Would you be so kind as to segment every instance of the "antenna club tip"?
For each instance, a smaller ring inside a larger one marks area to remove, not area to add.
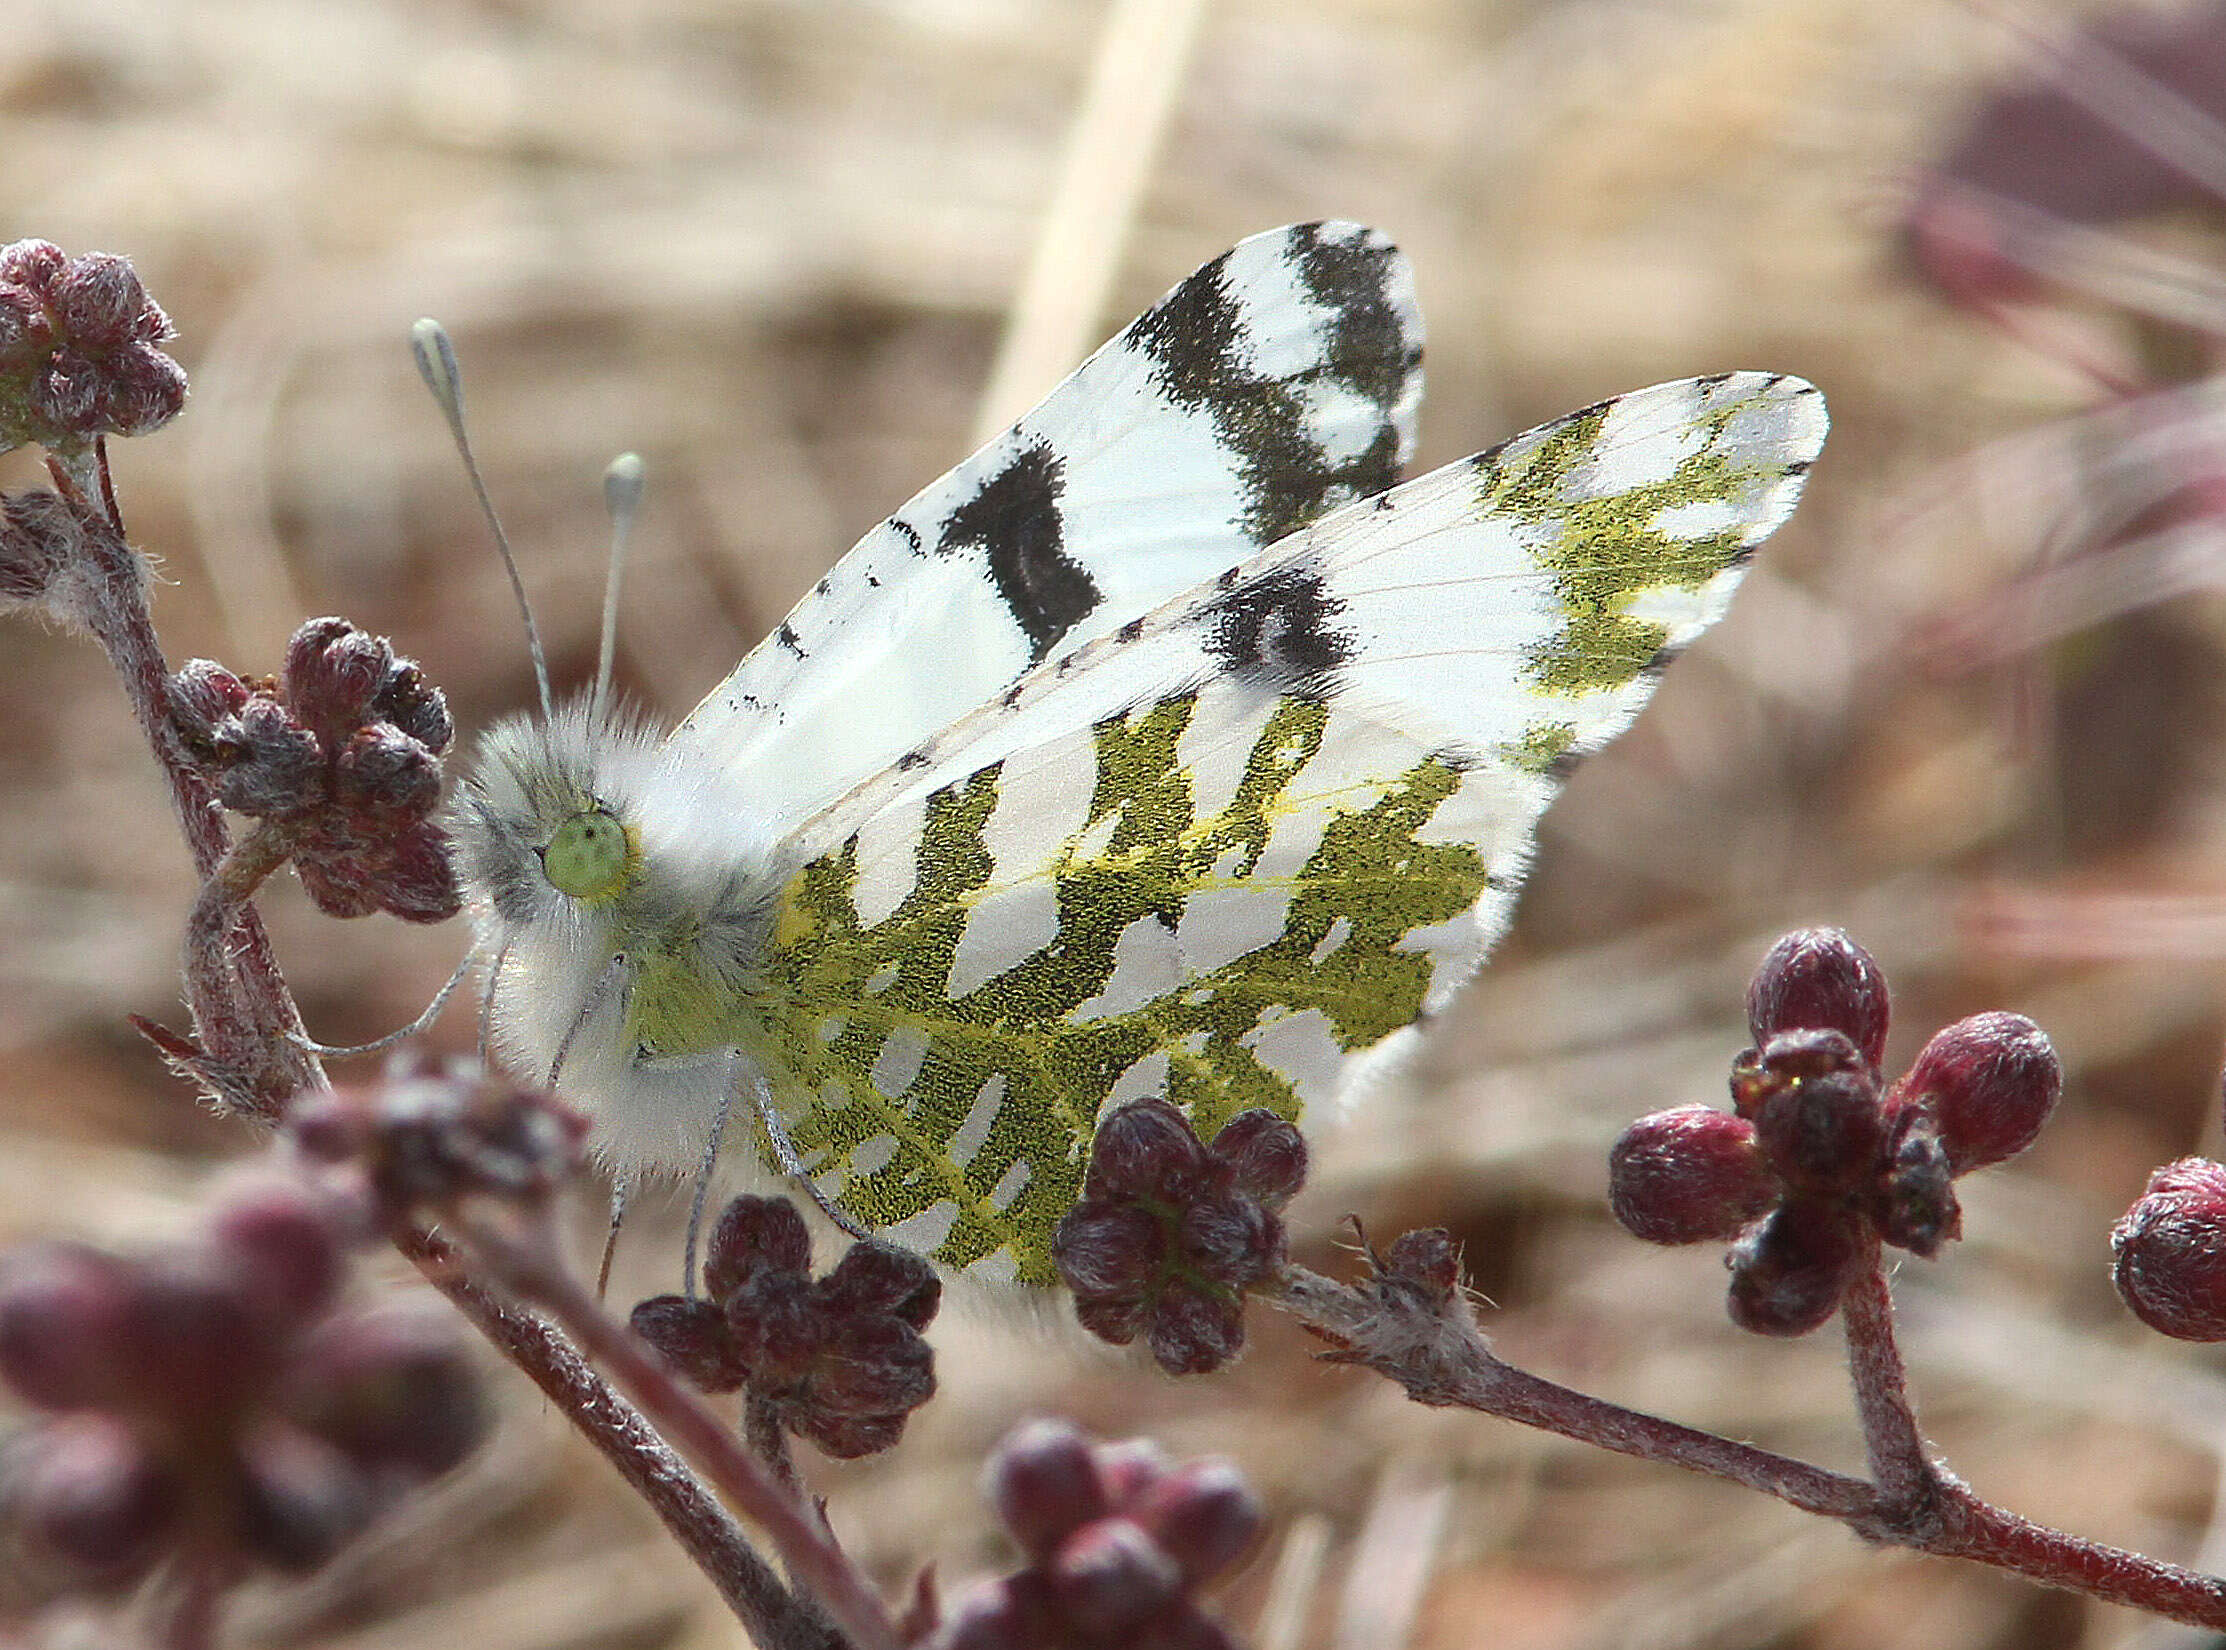
[[[645,471],[642,459],[635,452],[620,454],[607,468],[604,477],[604,488],[606,507],[615,524],[622,524],[630,521],[637,511],[644,491]]]
[[[450,336],[439,321],[421,317],[410,329],[411,350],[421,376],[435,398],[450,415],[452,424],[462,404],[461,370]]]

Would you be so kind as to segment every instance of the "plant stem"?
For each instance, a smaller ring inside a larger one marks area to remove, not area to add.
[[[897,1650],[896,1632],[883,1601],[836,1541],[819,1512],[762,1465],[736,1433],[597,1301],[564,1267],[553,1240],[513,1239],[481,1222],[460,1222],[474,1256],[507,1285],[551,1312],[585,1355],[594,1359],[722,1493],[765,1531],[799,1587],[826,1610],[857,1650]]]
[[[1881,1262],[1881,1248],[1874,1235],[1864,1265],[1841,1302],[1852,1385],[1873,1481],[1882,1502],[1914,1531],[1938,1530],[1941,1476],[1927,1454],[1909,1393],[1906,1372],[1895,1334],[1890,1290]]]
[[[1738,1482],[1815,1513],[1839,1519],[1865,1539],[2010,1570],[2042,1583],[2213,1630],[2226,1630],[2226,1581],[2032,1523],[1989,1504],[1924,1457],[1887,1315],[1891,1306],[1881,1271],[1850,1292],[1848,1330],[1866,1431],[1880,1469],[1907,1478],[1913,1460],[1922,1492],[1913,1500],[1905,1484],[1888,1489],[1592,1397],[1514,1368],[1489,1351],[1463,1296],[1440,1300],[1389,1276],[1352,1287],[1288,1266],[1274,1299],[1337,1348],[1328,1357],[1369,1367],[1401,1384],[1415,1401],[1499,1415],[1592,1445]]]
[[[469,1280],[465,1256],[442,1237],[413,1228],[396,1234],[397,1247],[560,1409],[654,1511],[677,1542],[715,1586],[757,1643],[771,1650],[842,1650],[843,1643],[787,1588],[716,1497],[637,1410],[586,1363],[572,1343],[541,1319],[506,1305]]]
[[[147,603],[144,568],[126,540],[113,508],[94,501],[109,497],[102,452],[50,457],[49,472],[76,511],[82,530],[83,601],[76,612],[115,668],[136,719],[169,785],[173,805],[200,876],[213,876],[232,847],[223,812],[177,737],[170,713],[169,674]],[[278,1121],[291,1097],[303,1088],[327,1086],[321,1066],[302,1046],[302,1024],[256,911],[242,906],[224,952],[221,974],[188,981],[188,997],[236,1002],[253,1027],[243,1042],[225,1049],[205,1049],[216,1072],[224,1080],[220,1097],[230,1106],[269,1124]]]

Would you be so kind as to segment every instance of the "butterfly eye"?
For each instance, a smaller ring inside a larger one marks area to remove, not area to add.
[[[625,826],[614,814],[598,807],[570,816],[557,829],[541,854],[544,875],[555,890],[574,899],[592,900],[608,898],[619,892],[627,878],[632,849]]]

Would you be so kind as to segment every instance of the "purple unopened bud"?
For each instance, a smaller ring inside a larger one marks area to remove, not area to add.
[[[2202,1342],[2226,1341],[2226,1166],[2201,1158],[2188,1158],[2156,1170],[2142,1195],[2113,1230],[2114,1283],[2129,1309],[2151,1328],[2177,1339]]]
[[[1279,1212],[1303,1186],[1308,1168],[1308,1152],[1303,1135],[1294,1125],[1269,1110],[1255,1109],[1238,1114],[1215,1136],[1210,1151],[1233,1168],[1237,1186],[1272,1212]]]
[[[1863,1244],[1856,1217],[1842,1205],[1796,1199],[1782,1204],[1731,1251],[1728,1262],[1733,1273],[1728,1305],[1734,1322],[1753,1333],[1782,1337],[1806,1335],[1830,1319],[1863,1262]]]
[[[1088,1174],[1088,1193],[1100,1197],[1164,1195],[1169,1183],[1196,1173],[1203,1163],[1204,1151],[1180,1110],[1163,1100],[1134,1101],[1113,1112],[1099,1128],[1093,1147]]]
[[[1032,1561],[1047,1557],[1069,1534],[1109,1511],[1109,1502],[1087,1439],[1069,1423],[1046,1419],[1027,1422],[1006,1437],[991,1456],[984,1473],[985,1490],[1001,1523]]]
[[[341,1236],[330,1210],[295,1179],[271,1179],[237,1186],[216,1212],[211,1233],[218,1248],[240,1272],[244,1289],[266,1312],[278,1317],[304,1318],[328,1305],[341,1280],[343,1264]]]
[[[2026,1016],[2001,1011],[1973,1015],[1940,1031],[1928,1043],[1895,1093],[1903,1104],[1927,1105],[1938,1118],[1942,1143],[1957,1175],[2005,1160],[2032,1145],[2063,1091],[2063,1068],[2045,1032]]]
[[[1156,1481],[1128,1509],[1129,1516],[1175,1560],[1185,1586],[1196,1586],[1233,1566],[1252,1548],[1266,1522],[1260,1503],[1236,1468],[1226,1460],[1207,1458],[1187,1463]]]
[[[1175,1560],[1132,1520],[1117,1516],[1098,1519],[1082,1527],[1060,1545],[1045,1567],[1046,1578],[1059,1607],[1084,1634],[1109,1641],[1145,1620],[1178,1596],[1183,1575]]]
[[[126,1385],[138,1296],[136,1275],[125,1261],[84,1245],[46,1242],[13,1252],[0,1265],[0,1379],[31,1404],[57,1411],[114,1402]]]
[[[787,1199],[743,1195],[730,1202],[715,1224],[705,1252],[705,1287],[712,1298],[723,1298],[739,1290],[765,1269],[803,1272],[810,1265],[811,1239],[801,1215]]]
[[[109,1416],[85,1412],[47,1423],[24,1437],[8,1459],[0,1494],[37,1546],[65,1564],[103,1579],[122,1579],[139,1573],[154,1561],[176,1518],[181,1489],[127,1426]]]
[[[211,660],[196,659],[189,661],[170,678],[169,697],[173,719],[189,742],[204,746],[214,739],[223,720],[243,709],[250,695],[246,684],[232,672]]]
[[[1782,1032],[1830,1028],[1846,1035],[1867,1063],[1875,1068],[1882,1060],[1890,1016],[1890,997],[1884,976],[1874,958],[1841,929],[1817,928],[1788,933],[1771,948],[1756,971],[1748,992],[1749,1024],[1756,1045],[1764,1045]]]
[[[1754,1125],[1746,1119],[1707,1106],[1693,1105],[1653,1114],[1631,1124],[1610,1150],[1610,1204],[1617,1221],[1641,1240],[1668,1245],[1730,1240],[1769,1208],[1777,1196],[1777,1184],[1756,1141]]]
[[[1212,1294],[1200,1290],[1172,1290],[1163,1296],[1145,1331],[1145,1342],[1155,1359],[1169,1374],[1204,1374],[1225,1366],[1241,1351],[1244,1342],[1242,1297]]]

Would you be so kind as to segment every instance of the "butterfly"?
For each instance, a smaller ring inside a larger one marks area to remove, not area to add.
[[[1664,384],[1578,411],[1402,485],[1421,388],[1421,329],[1409,264],[1373,229],[1326,221],[1255,235],[1194,272],[1007,430],[872,530],[669,735],[594,698],[491,728],[460,796],[457,843],[485,955],[495,1044],[505,1062],[587,1108],[600,1152],[620,1176],[710,1166],[733,1116],[768,1169],[802,1186],[836,1219],[984,1279],[1050,1284],[1052,1231],[1078,1197],[1094,1130],[1111,1107],[1164,1095],[1207,1137],[1245,1108],[1315,1114],[1448,1001],[1507,923],[1539,819],[1571,765],[1631,720],[1669,660],[1722,613],[1752,551],[1790,513],[1827,430],[1821,395],[1798,378],[1747,371]]]

